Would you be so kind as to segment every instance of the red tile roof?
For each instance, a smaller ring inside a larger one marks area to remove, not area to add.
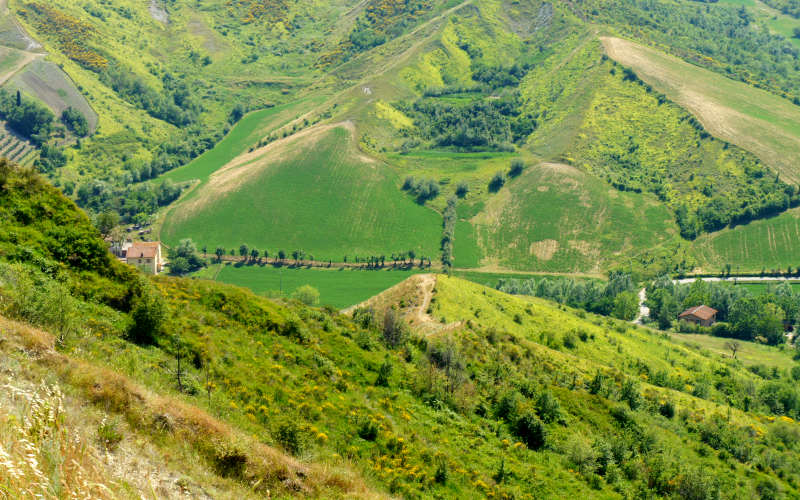
[[[679,318],[683,318],[689,316],[693,316],[698,318],[702,320],[710,320],[716,315],[718,311],[710,307],[704,305],[700,305],[688,309],[679,315]]]
[[[132,246],[127,250],[126,257],[129,258],[155,258],[161,242],[134,242]]]

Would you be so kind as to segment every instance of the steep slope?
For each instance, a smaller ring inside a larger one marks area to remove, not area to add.
[[[13,377],[38,383],[44,373],[67,389],[73,401],[91,400],[85,419],[90,428],[106,414],[121,419],[123,453],[132,435],[153,442],[152,464],[167,456],[165,474],[178,462],[197,463],[182,483],[191,491],[218,491],[220,496],[380,497],[384,494],[412,498],[554,497],[607,498],[704,496],[726,498],[797,496],[800,398],[790,374],[779,370],[745,370],[738,361],[676,343],[660,333],[538,300],[512,296],[448,276],[421,275],[368,303],[377,309],[355,308],[350,318],[330,309],[309,308],[295,302],[271,301],[241,289],[198,280],[137,276],[110,258],[83,214],[35,175],[5,168],[1,180],[0,313],[52,330],[52,337],[30,327],[3,320],[4,341],[0,352]],[[408,327],[399,320],[406,310],[421,320]],[[62,238],[57,227],[66,223],[72,236]],[[114,470],[100,474],[114,488]]]

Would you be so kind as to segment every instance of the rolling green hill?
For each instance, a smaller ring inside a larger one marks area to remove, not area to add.
[[[361,155],[354,143],[352,125],[342,124],[335,126],[313,127],[300,134],[270,144],[238,158],[213,174],[206,183],[190,193],[173,208],[166,218],[161,235],[169,243],[188,237],[209,247],[238,248],[242,243],[271,252],[302,250],[316,259],[341,261],[346,256],[388,255],[412,249],[419,255],[435,256],[441,234],[436,212],[414,203],[397,189],[398,181],[393,172],[379,162]]]

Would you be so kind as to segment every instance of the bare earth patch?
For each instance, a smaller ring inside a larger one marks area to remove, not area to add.
[[[529,252],[532,255],[536,256],[536,258],[540,260],[549,261],[558,250],[559,249],[559,245],[558,241],[551,239],[546,239],[541,241],[535,242],[530,245]]]

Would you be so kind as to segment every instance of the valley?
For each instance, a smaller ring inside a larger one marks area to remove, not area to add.
[[[800,497],[800,179],[800,8],[795,0],[446,0],[0,0],[0,386],[0,498],[551,498],[788,499]]]

